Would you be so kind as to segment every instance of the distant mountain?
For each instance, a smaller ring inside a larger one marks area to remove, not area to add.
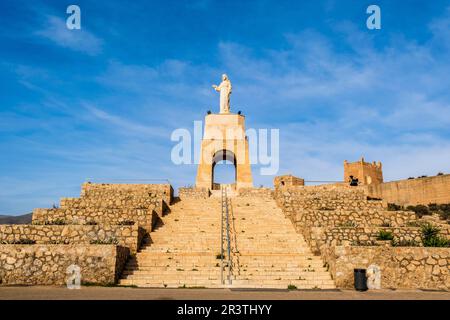
[[[32,220],[32,213],[22,215],[16,216],[14,216],[0,215],[0,224],[30,224]]]

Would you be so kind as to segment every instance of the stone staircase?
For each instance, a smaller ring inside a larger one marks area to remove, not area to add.
[[[216,257],[220,252],[220,234],[221,204],[219,198],[211,198],[207,199],[187,199],[179,201],[170,207],[170,213],[164,216],[154,232],[152,232],[137,255],[129,260],[122,275],[124,277],[120,281],[120,285],[135,285],[141,287],[214,287],[220,286],[220,260]]]
[[[300,289],[335,289],[334,283],[324,266],[321,258],[313,255],[301,235],[297,233],[289,220],[285,218],[273,199],[267,196],[244,197],[232,196],[229,201],[232,267],[231,271],[232,287],[240,288],[279,288],[286,289],[290,284]],[[220,287],[229,286],[227,280],[225,286],[221,282],[221,260],[216,257],[220,254],[221,200],[218,194],[207,199],[184,199],[171,206],[171,212],[163,218],[158,228],[154,231],[135,258],[130,259],[125,268],[120,285],[136,285],[140,287]],[[227,268],[224,267],[224,279],[227,279]]]
[[[296,232],[291,222],[287,219],[271,197],[263,196],[231,198],[231,216],[233,264],[232,269],[233,279],[232,283],[234,287],[261,288],[286,288],[291,285],[301,289],[334,289],[335,285],[321,258],[312,254],[307,244],[301,235]]]

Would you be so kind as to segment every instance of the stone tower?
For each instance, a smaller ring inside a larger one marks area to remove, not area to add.
[[[221,114],[208,114],[205,118],[205,123],[204,134],[201,145],[200,156],[196,181],[196,187],[203,188],[208,188],[212,190],[220,188],[220,185],[214,183],[214,169],[216,164],[223,160],[229,160],[234,164],[235,170],[235,182],[233,186],[236,190],[245,187],[253,187],[253,182],[251,170],[249,154],[248,139],[245,133],[245,117],[239,114],[225,113]]]
[[[363,156],[360,161],[349,163],[346,159],[344,162],[344,181],[348,182],[351,176],[358,179],[361,185],[379,184],[383,182],[382,166],[381,162],[375,162],[375,161],[371,163],[365,162]]]

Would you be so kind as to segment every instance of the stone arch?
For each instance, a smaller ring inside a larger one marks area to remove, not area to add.
[[[234,166],[234,182],[232,186],[234,188],[236,187],[237,175],[237,163],[236,156],[232,151],[225,149],[221,149],[214,153],[213,157],[212,158],[212,184],[211,189],[214,190],[219,190],[220,188],[220,184],[216,183],[215,180],[215,173],[214,175],[216,163],[217,164],[221,161],[230,161]]]

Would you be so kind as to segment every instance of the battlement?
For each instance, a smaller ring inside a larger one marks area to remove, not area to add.
[[[363,156],[360,161],[349,163],[346,159],[344,162],[344,182],[348,182],[351,178],[352,175],[354,179],[358,179],[360,185],[365,185],[378,184],[383,183],[382,165],[381,162],[377,162],[373,161],[373,163],[365,162]]]

